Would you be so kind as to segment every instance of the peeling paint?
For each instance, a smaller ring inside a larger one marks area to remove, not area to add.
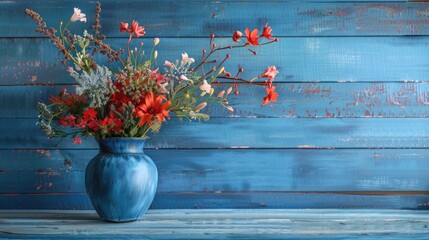
[[[36,173],[38,175],[56,176],[62,175],[60,173],[50,168],[46,168],[48,169],[38,169]]]
[[[297,147],[297,148],[302,149],[315,149],[319,147],[312,145],[300,145],[298,146]]]

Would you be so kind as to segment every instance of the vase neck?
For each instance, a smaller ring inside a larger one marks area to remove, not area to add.
[[[145,139],[137,138],[106,138],[99,141],[100,150],[101,152],[110,153],[144,153],[144,145],[146,140]]]

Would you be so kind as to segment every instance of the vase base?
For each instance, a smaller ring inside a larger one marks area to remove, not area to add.
[[[100,219],[107,222],[116,223],[125,223],[137,221],[141,219],[141,218],[130,219],[116,220],[102,218]]]

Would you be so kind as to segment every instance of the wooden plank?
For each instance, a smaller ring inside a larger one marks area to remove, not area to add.
[[[271,107],[261,107],[262,99],[266,93],[263,88],[245,85],[240,85],[240,96],[231,95],[228,100],[235,110],[232,114],[224,108],[216,105],[209,106],[204,110],[213,117],[271,117],[288,118],[292,117],[303,118],[346,118],[351,117],[355,118],[362,117],[369,118],[373,117],[404,118],[429,118],[429,83],[394,83],[388,82],[386,83],[280,83],[276,85],[276,90],[280,95],[278,102]],[[52,95],[56,96],[64,86],[0,86],[0,118],[33,118],[38,115],[36,105],[38,101],[49,103],[48,98]],[[213,86],[218,92],[230,86],[226,84]],[[68,91],[75,91],[73,86],[67,86]]]
[[[114,240],[118,237],[123,237],[123,233],[142,239],[225,239],[250,237],[254,239],[278,239],[282,236],[287,239],[323,237],[349,236],[388,236],[396,240],[396,234],[411,237],[417,235],[427,234],[428,217],[423,214],[428,212],[404,211],[386,211],[380,210],[376,212],[363,211],[327,210],[276,210],[275,212],[267,210],[158,210],[148,212],[142,220],[135,222],[120,224],[113,224],[100,221],[94,212],[81,212],[77,213],[63,212],[37,212],[27,216],[20,214],[7,213],[0,216],[3,224],[0,229],[7,237],[26,236],[43,237],[47,235],[60,235],[68,239],[79,236],[93,238],[102,235]],[[217,238],[220,234],[221,238]]]
[[[429,31],[427,3],[401,3],[389,1],[380,2],[374,1],[369,2],[359,1],[328,1],[324,3],[288,1],[253,1],[244,1],[215,1],[211,2],[203,1],[133,1],[128,4],[116,1],[103,1],[101,19],[103,32],[109,36],[125,36],[119,34],[119,21],[126,21],[137,20],[146,28],[148,37],[208,36],[212,32],[225,36],[229,36],[238,29],[261,27],[268,22],[272,25],[276,36],[335,36],[376,35],[427,35]],[[0,22],[9,23],[12,19],[13,24],[3,24],[0,31],[0,37],[29,37],[40,36],[34,32],[35,24],[22,13],[25,8],[32,8],[41,14],[49,25],[57,26],[60,20],[66,21],[71,16],[73,7],[80,7],[91,22],[74,24],[73,28],[78,32],[82,32],[84,28],[90,28],[95,8],[94,2],[88,1],[67,1],[59,5],[55,2],[44,2],[40,4],[36,1],[7,1],[1,3],[2,14],[0,16]],[[198,18],[198,24],[194,23]]]
[[[427,193],[417,194],[373,194],[369,193],[365,194],[354,193],[304,192],[223,192],[219,193],[209,192],[187,192],[185,193],[167,193],[157,194],[151,206],[151,209],[219,209],[223,208],[234,209],[255,209],[259,208],[268,209],[301,209],[306,208],[329,209],[333,208],[350,209],[410,209],[429,210],[429,197]],[[85,193],[42,193],[40,194],[0,194],[0,209],[58,209],[80,210],[93,209],[89,199]]]
[[[428,148],[428,142],[429,131],[426,120],[421,118],[340,118],[336,119],[330,118],[214,118],[209,121],[201,122],[181,121],[177,119],[172,119],[164,124],[160,133],[152,135],[146,145],[147,148],[174,149],[193,149],[266,148],[272,149],[289,148],[418,148]],[[95,149],[99,147],[93,138],[85,138],[83,145],[73,145],[71,139],[66,139],[56,146],[58,139],[48,140],[36,124],[36,119],[0,119],[0,149],[43,149]]]
[[[321,192],[325,191],[428,191],[429,153],[426,149],[379,149],[375,150],[359,149],[324,150],[308,149],[273,150],[237,150],[147,150],[147,154],[153,159],[158,169],[159,174],[158,193],[191,192],[211,192],[220,193],[224,192],[293,191]],[[84,179],[84,171],[89,160],[97,154],[97,150],[59,150],[33,151],[23,150],[19,151],[3,150],[0,154],[0,194],[31,193],[85,192]]]
[[[309,37],[305,38],[299,37],[295,38],[281,38],[279,43],[270,45],[263,48],[257,48],[258,55],[254,56],[245,49],[234,49],[232,56],[227,65],[227,70],[235,73],[239,65],[245,68],[243,77],[249,79],[259,74],[268,66],[276,65],[280,72],[275,82],[413,82],[428,81],[429,70],[427,59],[429,52],[427,45],[428,37],[406,37],[396,38],[374,37],[340,37],[318,38]],[[22,38],[2,38],[0,42],[0,51],[4,55],[0,60],[0,85],[47,84],[70,84],[75,82],[66,71],[66,67],[61,64],[59,53],[50,42],[44,39]],[[181,53],[186,52],[198,60],[201,55],[201,50],[207,47],[209,41],[205,38],[162,38],[158,48],[159,53],[158,62],[162,67],[164,60],[174,61],[179,58]],[[124,47],[126,39],[111,39],[110,44],[115,47]],[[230,39],[222,38],[215,41],[220,45],[227,45],[231,43]],[[152,43],[152,39],[145,39],[147,47]]]

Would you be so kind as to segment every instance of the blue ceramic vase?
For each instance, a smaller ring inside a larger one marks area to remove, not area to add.
[[[143,151],[145,140],[138,138],[107,138],[99,141],[100,150],[99,154],[90,161],[86,169],[85,178],[86,191],[94,207],[101,219],[114,222],[121,222],[134,221],[142,218],[153,200],[157,187],[158,176],[157,169],[154,163]]]

